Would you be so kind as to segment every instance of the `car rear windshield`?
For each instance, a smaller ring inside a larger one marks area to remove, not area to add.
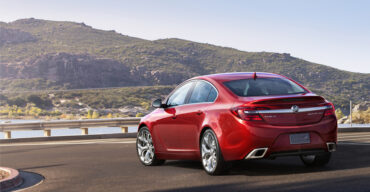
[[[295,83],[287,79],[279,78],[259,78],[255,79],[244,79],[229,81],[223,84],[230,89],[233,93],[239,96],[245,97],[250,96],[258,96],[281,95],[286,95],[295,94],[306,93],[307,91]]]

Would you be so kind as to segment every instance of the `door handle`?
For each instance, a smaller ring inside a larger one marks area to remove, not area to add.
[[[203,113],[203,111],[199,110],[195,113],[198,115],[202,115]]]

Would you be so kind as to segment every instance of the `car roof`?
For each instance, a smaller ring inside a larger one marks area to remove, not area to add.
[[[223,73],[213,74],[195,77],[192,79],[202,79],[221,82],[236,80],[241,79],[245,79],[252,78],[254,77],[254,73],[256,73],[257,78],[261,77],[265,78],[269,78],[274,77],[284,78],[284,76],[278,75],[278,74],[262,72],[234,72],[230,73]]]

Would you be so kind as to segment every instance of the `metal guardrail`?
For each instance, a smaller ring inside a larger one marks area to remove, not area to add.
[[[88,135],[88,128],[107,127],[121,127],[123,133],[128,133],[128,126],[137,126],[139,123],[141,118],[132,117],[134,118],[125,118],[103,119],[96,119],[80,120],[46,121],[37,122],[17,123],[4,123],[0,124],[0,131],[4,133],[4,139],[11,139],[11,131],[28,130],[44,130],[44,136],[51,136],[51,129],[60,129],[73,128],[77,128],[81,129],[81,135]]]
[[[128,126],[137,126],[139,123],[141,118],[137,117],[132,117],[128,118],[124,118],[104,119],[97,119],[75,120],[68,120],[46,121],[35,122],[17,123],[0,123],[0,132],[4,132],[4,139],[11,139],[11,131],[30,130],[44,130],[44,136],[48,137],[51,136],[51,129],[67,129],[69,128],[74,129],[74,128],[81,129],[81,135],[88,135],[88,128],[95,128],[102,127],[100,128],[109,127],[120,127],[123,133],[128,133]],[[370,125],[365,127],[339,127],[337,132],[370,132]]]

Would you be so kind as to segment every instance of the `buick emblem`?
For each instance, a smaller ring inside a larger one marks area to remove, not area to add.
[[[298,112],[299,111],[299,107],[297,105],[293,105],[291,108],[292,112]]]

